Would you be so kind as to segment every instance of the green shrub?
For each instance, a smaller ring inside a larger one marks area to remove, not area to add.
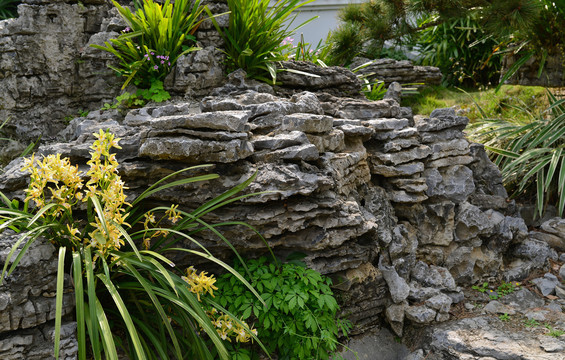
[[[123,89],[132,81],[137,86],[144,89],[150,88],[155,81],[162,81],[169,73],[179,57],[190,52],[198,50],[194,45],[194,33],[203,20],[201,16],[206,7],[200,5],[200,1],[178,0],[172,4],[167,0],[162,4],[149,0],[144,0],[142,8],[140,7],[134,12],[113,0],[114,4],[127,24],[127,27],[118,38],[105,42],[105,46],[93,45],[91,46],[111,53],[118,58],[119,64],[112,68],[119,74],[127,78],[124,84]]]
[[[229,28],[222,30],[214,20],[217,29],[223,37],[226,43],[224,49],[227,56],[227,63],[228,71],[233,71],[240,68],[246,71],[247,76],[267,82],[271,81],[275,84],[277,70],[275,62],[288,59],[286,54],[291,45],[283,42],[299,28],[314,19],[308,20],[297,27],[291,28],[294,18],[292,13],[304,5],[315,0],[278,0],[271,5],[271,0],[227,0],[230,11]]]
[[[248,322],[253,321],[259,333],[259,337],[271,354],[278,353],[280,359],[328,359],[331,353],[335,351],[338,344],[337,339],[339,329],[346,335],[350,326],[349,322],[338,319],[336,313],[339,308],[330,287],[331,280],[315,271],[293,263],[270,263],[263,257],[257,260],[250,260],[246,262],[250,277],[249,280],[258,291],[265,305],[261,302],[231,274],[220,276],[217,283],[220,293],[217,299],[218,303]],[[249,356],[241,349],[236,348],[240,357]],[[237,264],[233,267],[238,271],[244,271],[242,264]]]
[[[33,157],[26,159],[24,170],[30,171],[30,183],[23,206],[0,193],[0,232],[9,228],[22,234],[7,256],[0,279],[13,272],[31,244],[41,236],[48,238],[59,249],[56,300],[54,357],[58,359],[65,269],[70,265],[75,293],[78,347],[78,359],[95,358],[117,359],[118,348],[126,352],[130,358],[143,359],[229,359],[223,340],[233,335],[235,342],[246,342],[255,337],[255,331],[229,313],[216,308],[214,303],[204,294],[213,294],[215,279],[205,273],[197,274],[193,267],[181,272],[166,256],[166,252],[181,252],[203,257],[223,267],[258,297],[254,289],[233,269],[214,257],[194,239],[194,235],[205,229],[212,230],[221,240],[228,242],[215,227],[203,221],[202,217],[214,209],[236,200],[232,196],[244,188],[253,178],[237,186],[190,213],[179,210],[176,205],[141,211],[139,202],[156,192],[173,186],[217,178],[215,174],[200,175],[170,182],[185,171],[202,167],[189,168],[172,173],[156,183],[130,203],[126,202],[125,185],[118,174],[116,155],[110,152],[111,148],[119,148],[117,139],[111,134],[100,130],[91,149],[90,169],[84,174],[66,158],[61,158],[60,154],[47,156],[40,160]],[[179,239],[192,240],[201,250],[197,251],[173,247]],[[221,332],[222,323],[230,320],[232,332]],[[78,216],[85,208],[86,216]]]
[[[517,122],[512,119],[494,119],[484,118],[476,122],[472,128],[472,135],[476,140],[485,144],[485,148],[492,153],[496,164],[500,167],[505,185],[513,194],[526,200],[535,199],[539,216],[543,213],[547,205],[556,205],[559,215],[563,217],[563,211],[565,207],[565,100],[558,100],[548,91],[550,105],[544,113],[537,115],[530,114],[526,109],[522,110],[530,117],[529,121]]]
[[[439,19],[437,15],[430,16],[420,21],[419,26],[425,28],[419,32],[418,42],[422,47],[423,57],[421,61],[424,65],[438,66],[444,75],[443,81],[445,85],[472,86],[497,84],[500,75],[501,63],[500,56],[494,54],[500,44],[494,37],[488,35],[476,19],[477,14],[472,14],[466,17],[451,19],[437,25],[425,27],[429,24],[437,23]]]

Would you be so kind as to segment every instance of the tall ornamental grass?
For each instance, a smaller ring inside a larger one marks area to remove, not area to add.
[[[272,4],[269,0],[227,0],[230,11],[229,25],[228,29],[221,29],[214,20],[215,27],[223,37],[226,43],[224,52],[226,53],[228,70],[233,71],[241,68],[246,71],[248,76],[266,82],[276,82],[277,67],[275,62],[286,60],[288,56],[286,54],[292,45],[285,42],[285,38],[290,38],[295,31],[316,18],[308,20],[296,27],[291,27],[296,16],[291,13],[314,0],[278,0]]]
[[[535,199],[537,212],[541,216],[548,205],[556,205],[559,216],[563,216],[565,205],[565,99],[557,100],[548,90],[549,106],[546,111],[536,116],[523,109],[529,116],[529,121],[516,122],[512,120],[487,118],[483,112],[483,119],[479,120],[472,128],[472,135],[476,140],[485,144],[485,148],[493,154],[495,163],[500,167],[505,185],[512,192],[514,197],[519,196],[528,199]]]

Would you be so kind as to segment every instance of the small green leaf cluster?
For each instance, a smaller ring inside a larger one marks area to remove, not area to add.
[[[549,330],[546,334],[546,335],[557,338],[562,337],[560,336],[565,335],[565,331],[559,329],[555,329],[550,325],[546,323],[545,325],[544,323],[545,328]]]
[[[246,261],[249,279],[264,301],[265,306],[231,274],[222,275],[216,283],[220,291],[217,301],[231,312],[251,323],[253,319],[261,340],[272,354],[278,351],[279,359],[328,359],[331,352],[335,351],[338,343],[337,337],[340,330],[346,335],[350,328],[350,322],[338,319],[336,315],[339,307],[331,289],[331,280],[318,272],[293,263],[276,264],[268,262],[265,257],[255,260]],[[237,264],[233,267],[243,274],[246,270],[242,264]]]
[[[151,101],[156,102],[162,102],[171,98],[170,94],[164,89],[163,82],[155,79],[151,84],[150,88],[146,89],[138,89],[135,94],[130,93],[126,91],[122,94],[116,97],[115,101],[111,104],[106,102],[101,109],[103,110],[116,109],[125,110],[144,106],[146,103]]]
[[[536,327],[542,325],[539,322],[532,318],[524,321],[524,326],[528,327],[529,328]]]
[[[499,315],[499,319],[504,322],[509,321],[510,319],[510,315],[507,313]]]
[[[520,282],[505,282],[503,281],[499,287],[494,290],[489,288],[489,283],[485,282],[479,285],[472,286],[472,289],[476,290],[482,293],[486,293],[491,300],[496,300],[504,296],[508,295],[512,293],[520,288]]]

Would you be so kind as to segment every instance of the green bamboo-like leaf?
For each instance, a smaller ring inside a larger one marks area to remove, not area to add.
[[[5,275],[9,276],[13,272],[15,268],[19,263],[21,259],[25,254],[27,250],[36,239],[46,230],[52,226],[47,225],[45,226],[39,227],[32,230],[26,234],[20,237],[12,247],[5,260],[4,266],[0,278],[0,285],[3,281]],[[11,265],[8,270],[12,257],[19,247],[20,245],[26,238],[28,238],[24,246],[20,251]]]
[[[544,203],[544,170],[542,167],[537,173],[537,207],[538,213],[541,217],[543,213]]]
[[[99,326],[101,320],[98,315],[97,310],[97,306],[98,298],[97,300],[94,269],[94,265],[92,261],[91,250],[88,246],[84,250],[84,265],[87,284],[88,304],[87,309],[89,312],[87,320],[90,341],[92,345],[92,350],[94,355],[97,360],[101,359],[100,337],[101,333]],[[106,348],[110,344],[106,341]]]
[[[73,276],[75,295],[75,305],[76,311],[77,331],[78,353],[79,360],[86,360],[86,342],[85,319],[84,288],[83,290],[82,262],[82,258],[79,251],[72,251]]]
[[[548,191],[553,179],[554,174],[557,168],[562,156],[563,148],[558,148],[560,149],[555,149],[555,151],[552,156],[552,157],[545,181],[545,185],[544,190],[546,192]]]
[[[126,240],[136,255],[139,259],[139,260],[143,260],[140,253],[135,244],[135,243],[127,231],[120,225],[114,222],[113,223],[116,227],[118,230]]]
[[[64,294],[64,266],[66,250],[66,247],[59,247],[58,264],[57,276],[56,291],[56,302],[55,319],[54,342],[54,355],[55,359],[59,359],[60,343],[60,335],[62,315],[62,306]]]
[[[108,290],[118,309],[126,326],[134,347],[136,351],[136,355],[138,358],[143,360],[146,359],[146,355],[141,344],[137,330],[133,322],[125,304],[111,280],[104,274],[98,274],[97,276],[104,284]]]
[[[107,221],[104,215],[104,212],[99,200],[96,196],[92,196],[89,200],[91,201],[94,206],[97,215],[101,224],[104,234],[100,234],[105,238],[103,239],[108,239],[109,235],[109,229],[108,231]]]
[[[558,179],[559,200],[558,211],[559,216],[563,217],[563,213],[565,206],[565,156],[563,156],[561,162],[561,164]]]
[[[177,338],[164,310],[161,304],[154,293],[149,284],[134,267],[130,264],[126,262],[125,267],[138,281],[145,291],[145,292],[152,302],[168,332],[172,342],[177,358],[180,360],[183,358],[179,345]],[[155,339],[152,339],[152,343],[157,347],[160,342]],[[176,293],[175,286],[171,278],[172,288]],[[147,331],[144,332],[149,335]],[[161,269],[157,270],[161,272]],[[134,321],[136,320],[134,317]],[[136,322],[138,325],[140,324]]]
[[[206,165],[201,165],[185,168],[181,170],[175,172],[162,178],[158,181],[152,185],[140,195],[131,203],[132,207],[138,203],[151,194],[156,193],[155,188],[160,184],[167,180],[184,172],[191,170],[209,167],[213,166],[209,164],[204,164]],[[215,174],[209,174],[202,177],[211,176],[216,176],[211,178],[206,178],[195,180],[191,180],[190,182],[209,180],[215,178],[220,177]],[[167,185],[163,186],[159,189],[166,189]],[[188,180],[193,178],[189,178]]]
[[[498,148],[485,145],[485,149],[486,149],[494,153],[514,158],[519,158],[520,156],[520,154],[512,151],[510,151],[503,149]]]
[[[535,53],[534,51],[529,51],[522,57],[515,62],[507,71],[501,78],[499,83],[495,89],[495,92],[498,92],[504,83],[506,81],[513,75],[517,72],[519,68],[527,62]]]
[[[103,307],[98,299],[96,297],[96,306],[95,311],[97,318],[99,326],[99,330],[103,340],[102,344],[106,355],[106,359],[118,359],[116,347],[108,320]]]
[[[41,218],[44,213],[50,209],[54,207],[61,206],[53,203],[51,203],[41,208],[36,214],[33,218],[31,218],[27,225],[27,228],[31,228],[34,223],[40,218]]]
[[[154,330],[148,326],[142,321],[134,317],[133,320],[137,328],[140,329],[151,342],[152,345],[156,351],[159,359],[169,359],[168,352],[167,354],[168,349],[164,348],[165,343],[155,335]],[[144,347],[147,354],[153,358],[150,349],[146,347]],[[182,359],[182,354],[176,353],[177,359]],[[169,319],[165,319],[167,323]]]

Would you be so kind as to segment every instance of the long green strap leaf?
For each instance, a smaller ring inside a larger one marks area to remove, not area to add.
[[[59,359],[60,345],[60,337],[62,314],[62,306],[64,294],[64,267],[65,261],[66,247],[59,247],[58,264],[57,276],[56,291],[56,301],[55,320],[54,343],[54,355],[55,359]]]
[[[81,255],[79,251],[73,251],[72,255],[73,263],[73,275],[75,295],[76,318],[77,324],[78,356],[79,360],[86,360],[86,342],[85,319],[85,312],[84,295],[82,270],[83,264]]]
[[[89,311],[89,319],[88,324],[90,341],[92,345],[92,349],[96,360],[101,360],[100,327],[99,329],[100,320],[97,313],[97,300],[94,270],[94,265],[92,261],[91,250],[88,246],[84,251],[84,262],[87,284],[87,291],[89,303],[88,309]]]
[[[125,304],[123,300],[112,282],[105,274],[98,274],[97,276],[104,284],[108,290],[114,301],[120,313],[125,324],[136,352],[136,355],[139,359],[144,360],[147,358],[144,350],[140,341],[138,333]]]

